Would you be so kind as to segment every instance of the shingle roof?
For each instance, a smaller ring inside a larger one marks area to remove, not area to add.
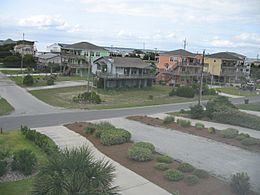
[[[45,59],[50,59],[61,55],[57,54],[51,53],[44,53],[46,54],[42,54],[38,56],[38,58]]]
[[[170,56],[177,56],[190,57],[194,57],[198,54],[195,54],[183,49],[179,49],[177,50],[169,51],[161,54],[159,55],[165,56],[163,55]]]
[[[219,52],[217,53],[213,53],[215,54],[208,55],[208,57],[215,58],[227,59],[232,60],[242,60],[246,57],[244,56],[243,55],[232,52]]]
[[[103,59],[112,61],[115,66],[118,67],[124,67],[141,68],[150,68],[150,65],[139,58],[127,57],[102,57],[96,60],[97,63],[100,59],[104,58]]]
[[[89,50],[98,51],[96,50],[101,51],[107,51],[104,48],[97,46],[88,42],[78,42],[80,43],[70,44],[71,45],[64,44],[64,48],[71,49],[80,49]]]

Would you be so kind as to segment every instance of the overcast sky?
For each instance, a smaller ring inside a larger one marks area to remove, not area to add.
[[[256,57],[260,52],[260,0],[147,0],[40,0],[1,0],[0,5],[1,9],[0,20],[0,39],[4,39],[11,38],[15,40],[22,39],[22,33],[25,32],[25,39],[33,40],[37,41],[37,47],[39,51],[45,51],[47,45],[57,42],[66,43],[72,43],[82,41],[87,41],[98,45],[107,46],[127,47],[142,48],[164,50],[171,50],[178,49],[183,47],[183,40],[187,38],[187,50],[194,52],[201,52],[205,48],[207,53],[222,51],[232,51],[241,53],[250,57]]]

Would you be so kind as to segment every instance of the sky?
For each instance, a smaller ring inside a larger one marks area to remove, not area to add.
[[[173,50],[183,48],[183,39],[187,40],[187,50],[201,53],[205,49],[207,53],[211,53],[223,51],[228,51],[237,52],[248,57],[256,57],[260,52],[260,0],[216,0],[212,1],[208,0],[40,0],[0,0],[0,40],[11,38],[15,40],[22,39],[22,34],[25,33],[25,39],[36,41],[37,51],[47,51],[47,45],[54,43],[73,43],[83,41],[90,42],[102,46],[124,47],[145,49],[164,50]]]

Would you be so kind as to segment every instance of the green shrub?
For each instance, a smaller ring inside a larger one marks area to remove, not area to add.
[[[177,124],[178,124],[183,127],[187,127],[191,126],[191,122],[188,120],[181,119],[177,119]]]
[[[7,162],[3,160],[0,160],[0,177],[4,175],[6,173],[7,167]]]
[[[159,162],[164,163],[172,163],[173,160],[172,157],[165,155],[160,155],[162,156],[158,156],[156,160]]]
[[[174,122],[175,120],[174,116],[166,116],[163,121],[164,124],[168,124]]]
[[[208,172],[204,170],[200,169],[195,169],[192,173],[192,174],[197,176],[199,178],[208,178],[209,176]]]
[[[127,131],[123,129],[115,128],[113,129],[109,129],[105,131],[102,132],[100,136],[100,140],[102,144],[107,145],[113,145],[125,143],[131,140],[131,134]]]
[[[199,178],[195,175],[188,175],[184,180],[186,184],[187,182],[187,185],[191,186],[196,184],[199,183]]]
[[[192,88],[188,86],[182,86],[184,87],[179,87],[172,93],[175,95],[180,97],[193,98],[195,95],[195,90]]]
[[[172,89],[169,93],[169,95],[170,97],[176,95],[175,90],[176,89]]]
[[[192,107],[190,107],[190,114],[191,118],[198,119],[202,118],[204,115],[204,111],[203,106],[202,106],[198,104]]]
[[[215,128],[214,127],[210,127],[209,126],[208,131],[210,134],[215,134],[216,132]]]
[[[155,152],[155,148],[153,144],[146,142],[136,142],[138,143],[134,143],[133,146],[136,147],[146,148],[150,149],[153,153]]]
[[[32,86],[34,82],[33,76],[29,75],[26,75],[23,79],[23,84],[27,86]]]
[[[101,103],[101,99],[99,95],[95,92],[85,92],[81,94],[80,94],[77,96],[73,97],[73,101],[75,102],[82,103],[92,103],[99,104]]]
[[[203,123],[199,123],[199,122],[195,124],[195,126],[197,129],[201,129],[205,128],[205,127]]]
[[[152,160],[153,157],[152,152],[151,150],[147,148],[144,148],[132,146],[128,149],[128,157],[133,160],[138,161],[142,161],[140,162]]]
[[[231,128],[227,128],[227,129],[221,131],[221,136],[224,138],[229,138],[227,139],[235,138],[238,134],[238,130],[236,129]]]
[[[180,171],[172,169],[171,169],[167,171],[166,170],[164,177],[169,180],[172,181],[179,181],[183,179],[184,177],[183,173]]]
[[[217,96],[217,97],[207,102],[206,107],[205,115],[209,117],[210,118],[214,117],[213,116],[213,113],[223,111],[223,110],[236,109],[236,107],[231,103],[227,97],[221,96]]]
[[[157,163],[155,166],[156,169],[164,171],[169,169],[169,165],[165,163]]]
[[[94,125],[90,125],[88,126],[84,129],[85,131],[85,133],[90,134],[95,133],[93,132],[97,129],[96,128]]]
[[[246,138],[241,141],[241,145],[242,144],[246,146],[250,146],[260,144],[260,140],[259,139],[248,137],[250,138]]]
[[[248,173],[241,172],[243,173],[238,173],[234,175],[232,175],[231,184],[230,182],[231,187],[235,193],[242,195],[244,195],[248,194],[248,193],[250,189],[250,185],[249,181],[250,179],[248,175],[246,174]]]
[[[244,127],[254,129],[256,130],[260,130],[260,117],[246,113],[240,111],[235,109],[228,109],[230,110],[225,110],[213,113],[213,120],[217,121],[218,122]]]
[[[101,138],[100,137],[103,131],[110,129],[114,129],[116,127],[114,126],[110,123],[106,121],[102,121],[102,122],[94,124],[95,128],[96,128],[95,135],[97,138]]]
[[[6,147],[1,146],[0,149],[0,160],[3,160],[10,155],[10,149]]]
[[[148,98],[148,100],[153,100],[154,96],[153,98],[153,95],[149,95]]]
[[[48,77],[47,81],[47,85],[54,85],[54,79],[52,77]]]
[[[25,175],[29,175],[33,173],[32,172],[37,162],[36,156],[35,155],[31,150],[25,149],[24,150],[20,150],[14,153],[12,164],[11,163],[12,170],[17,170],[21,172]]]
[[[241,133],[237,136],[236,135],[236,139],[241,141],[242,140],[250,137],[250,135],[249,134]]]
[[[179,170],[183,172],[192,172],[194,169],[194,167],[188,163],[180,163],[177,168]]]

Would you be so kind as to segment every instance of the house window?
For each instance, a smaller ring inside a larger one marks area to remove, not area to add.
[[[94,52],[90,52],[90,55],[93,56],[94,56]]]
[[[100,56],[100,52],[96,52],[96,56],[99,57]]]
[[[173,57],[170,57],[170,62],[173,62]]]

